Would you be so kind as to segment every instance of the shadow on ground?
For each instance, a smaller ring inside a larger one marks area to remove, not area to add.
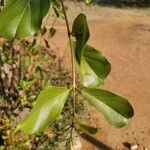
[[[84,133],[82,134],[81,135],[82,139],[83,138],[94,146],[101,150],[114,150],[114,149],[105,144],[99,140],[85,133]]]

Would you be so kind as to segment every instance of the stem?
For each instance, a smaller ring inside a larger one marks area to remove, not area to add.
[[[75,100],[76,96],[76,93],[75,95],[76,89],[76,79],[75,64],[75,59],[73,54],[74,54],[73,48],[72,39],[71,40],[72,37],[69,25],[68,19],[65,8],[63,1],[64,0],[60,0],[62,6],[62,10],[65,18],[67,31],[68,32],[68,36],[70,48],[71,56],[72,72],[72,80],[73,96],[73,117],[71,131],[70,133],[71,143],[73,147],[73,137],[72,137],[74,125],[75,119],[75,106],[76,98]]]
[[[73,46],[71,38],[71,33],[69,25],[68,19],[65,8],[63,1],[64,0],[60,0],[62,7],[62,8],[64,15],[66,23],[66,24],[68,35],[69,42],[71,54],[72,69],[73,84],[72,85],[74,88],[76,85],[76,80],[75,82],[76,78],[75,75],[76,77],[75,70],[75,62],[73,54],[74,53],[73,50]]]
[[[73,118],[75,118],[75,99],[76,85],[76,78],[75,65],[75,61],[73,53],[74,53],[73,50],[73,46],[72,41],[71,37],[72,38],[70,29],[68,19],[65,8],[63,1],[64,0],[60,0],[62,7],[62,9],[65,17],[67,32],[68,32],[68,36],[70,48],[71,56],[72,70],[72,81],[73,95]]]

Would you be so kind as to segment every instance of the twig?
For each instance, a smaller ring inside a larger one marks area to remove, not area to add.
[[[72,41],[71,37],[72,38],[70,29],[68,20],[65,8],[63,1],[64,0],[60,0],[62,6],[62,10],[65,18],[67,31],[68,33],[68,37],[70,48],[71,56],[72,72],[72,82],[73,98],[73,117],[71,130],[70,135],[70,139],[71,143],[70,143],[73,148],[73,138],[72,136],[74,127],[75,117],[75,108],[76,96],[75,91],[76,93],[76,79],[75,64],[74,54]]]

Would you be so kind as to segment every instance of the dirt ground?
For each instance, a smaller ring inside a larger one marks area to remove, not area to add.
[[[133,106],[135,110],[135,114],[133,118],[129,120],[129,122],[127,126],[121,129],[115,129],[109,126],[101,114],[91,109],[91,119],[96,120],[97,118],[97,123],[102,130],[94,137],[110,147],[114,149],[127,150],[123,143],[138,144],[140,150],[150,150],[150,9],[146,10],[137,10],[135,9],[131,10],[126,9],[104,8],[96,6],[89,7],[82,7],[82,5],[76,5],[79,7],[73,7],[68,10],[69,14],[70,24],[76,14],[80,12],[84,12],[87,16],[89,24],[91,35],[90,39],[88,43],[98,49],[101,50],[111,63],[112,67],[111,73],[108,77],[105,82],[104,88],[124,96],[129,99]],[[56,35],[51,40],[52,49],[57,53],[58,57],[62,57],[64,60],[64,67],[71,69],[70,61],[68,51],[68,43],[64,21],[58,21],[55,27],[57,31]],[[102,149],[97,147],[95,147],[88,143],[83,139],[83,150],[91,150]],[[71,12],[75,12],[72,16]],[[48,26],[52,25],[50,22]]]

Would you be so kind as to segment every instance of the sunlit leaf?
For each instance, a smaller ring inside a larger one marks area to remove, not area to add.
[[[91,0],[85,0],[86,5],[87,4],[89,4],[93,1]]]
[[[105,118],[108,122],[110,124],[115,127],[119,128],[122,127],[127,124],[127,120],[133,116],[134,115],[134,111],[130,103],[124,98],[115,94],[105,90],[92,88],[93,89],[84,89],[86,90],[82,91],[82,94],[88,102],[92,105],[99,111],[103,114]]]
[[[84,50],[84,47],[88,40],[90,35],[88,25],[86,20],[86,16],[83,14],[79,14],[76,19],[75,19],[73,24],[72,31],[73,36],[75,36],[77,44],[76,45],[75,55],[76,57],[77,62],[80,64],[82,54]]]
[[[43,17],[45,16],[49,9],[50,4],[50,0],[11,0],[7,0],[4,9],[0,14],[0,35],[5,38],[10,39],[15,39],[13,38],[21,39],[35,34],[40,28],[42,21]]]
[[[5,7],[13,0],[4,0]]]
[[[84,51],[81,59],[80,70],[81,73],[82,83],[85,87],[93,87],[98,86],[98,85],[103,83],[105,78],[107,77],[110,72],[111,68],[111,66],[107,59],[102,55],[100,51],[97,51],[97,50],[90,46],[86,45],[84,49]]]
[[[90,126],[81,122],[77,121],[76,124],[77,129],[82,131],[83,132],[90,134],[96,134],[98,132],[98,128]]]
[[[29,134],[38,133],[42,132],[47,126],[52,124],[59,116],[61,112],[69,94],[69,90],[64,87],[48,87],[41,92],[37,99],[36,103],[33,108],[30,114],[26,118],[26,119],[21,122],[17,127],[17,130],[22,130]]]

